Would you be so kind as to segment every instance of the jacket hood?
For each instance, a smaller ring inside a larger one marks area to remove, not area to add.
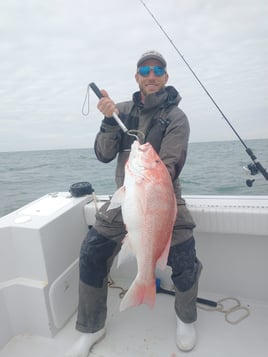
[[[167,86],[163,88],[158,92],[154,93],[152,93],[145,97],[145,101],[143,104],[141,101],[141,92],[139,91],[134,93],[133,96],[133,102],[138,106],[145,109],[150,109],[156,106],[159,106],[163,108],[172,105],[178,105],[181,99],[181,97],[177,90],[172,86]]]

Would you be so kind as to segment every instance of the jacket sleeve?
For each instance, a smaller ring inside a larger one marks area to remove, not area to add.
[[[100,129],[96,137],[94,147],[95,153],[97,158],[102,162],[107,163],[113,160],[117,155],[120,149],[123,132],[119,125],[113,117],[109,118],[105,117],[102,122]],[[129,113],[130,109],[133,104],[131,101],[125,102],[117,103],[116,106],[119,111],[119,117],[123,122],[125,121],[121,118],[125,118],[126,114]]]
[[[95,141],[94,146],[94,150],[97,158],[102,162],[107,163],[113,160],[116,156],[119,151],[122,130],[116,122],[114,118],[104,118],[102,122],[100,130],[97,135]]]
[[[171,121],[167,128],[160,147],[159,155],[160,157],[167,167],[173,181],[178,177],[183,167],[186,160],[188,144],[190,129],[187,117],[183,112],[183,111],[176,107],[172,112]]]

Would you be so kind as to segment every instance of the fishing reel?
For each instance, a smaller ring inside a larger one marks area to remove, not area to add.
[[[251,176],[256,176],[259,172],[263,175],[266,180],[268,180],[268,173],[262,166],[259,162],[253,162],[255,163],[251,163],[246,166],[243,167],[244,170]],[[246,180],[246,184],[248,187],[252,187],[253,183],[254,183],[255,179],[248,179]]]
[[[251,163],[247,165],[248,166],[243,167],[246,172],[251,176],[254,176],[258,174],[259,172],[259,168],[255,165],[257,164]],[[248,187],[252,187],[252,186],[255,181],[255,179],[248,179],[246,180],[246,184]]]
[[[258,174],[260,172],[267,181],[268,179],[268,173],[266,170],[257,159],[253,152],[250,148],[247,147],[246,150],[247,154],[249,155],[253,162],[249,164],[245,167],[244,168],[248,174],[249,173],[252,176],[254,176]],[[248,179],[247,181],[246,179],[246,184],[248,187],[252,187],[253,183],[254,183],[255,179]]]

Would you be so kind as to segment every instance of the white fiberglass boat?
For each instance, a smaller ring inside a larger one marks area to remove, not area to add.
[[[89,226],[93,224],[96,205],[91,195],[75,198],[68,193],[53,193],[45,196],[5,216],[0,219],[0,357],[63,357],[78,335],[74,328],[78,298],[78,261],[80,246]],[[200,304],[198,311],[198,343],[194,350],[187,353],[188,356],[207,357],[263,357],[268,356],[268,258],[268,196],[185,196],[186,202],[195,220],[197,227],[195,233],[198,255],[204,266],[200,281],[199,297],[218,302],[216,309]],[[118,286],[126,289],[136,273],[135,262],[129,262],[118,269],[113,267],[111,274],[114,283],[109,290],[107,329],[106,337],[93,347],[90,355],[101,357],[170,357],[181,356],[185,353],[178,350],[175,343],[175,326],[174,297],[163,293],[157,294],[156,306],[152,310],[143,305],[120,313],[119,308],[121,290],[113,287]],[[157,271],[156,276],[160,279],[162,289],[173,290],[168,268],[163,272]],[[98,196],[97,206],[107,200],[108,196]]]

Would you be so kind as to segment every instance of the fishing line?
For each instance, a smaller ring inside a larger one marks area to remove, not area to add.
[[[249,164],[246,168],[250,171],[251,175],[256,175],[259,171],[263,175],[266,180],[268,180],[268,173],[265,169],[257,159],[252,150],[248,147],[223,112],[205,86],[194,71],[172,40],[168,34],[164,29],[160,23],[152,12],[148,7],[143,0],[139,0],[153,19],[162,32],[168,40],[177,53],[186,65],[200,85],[222,116],[227,123],[233,131],[240,141],[245,148],[247,153],[250,157],[254,164]],[[251,187],[254,181],[251,180],[246,182],[249,187]]]

